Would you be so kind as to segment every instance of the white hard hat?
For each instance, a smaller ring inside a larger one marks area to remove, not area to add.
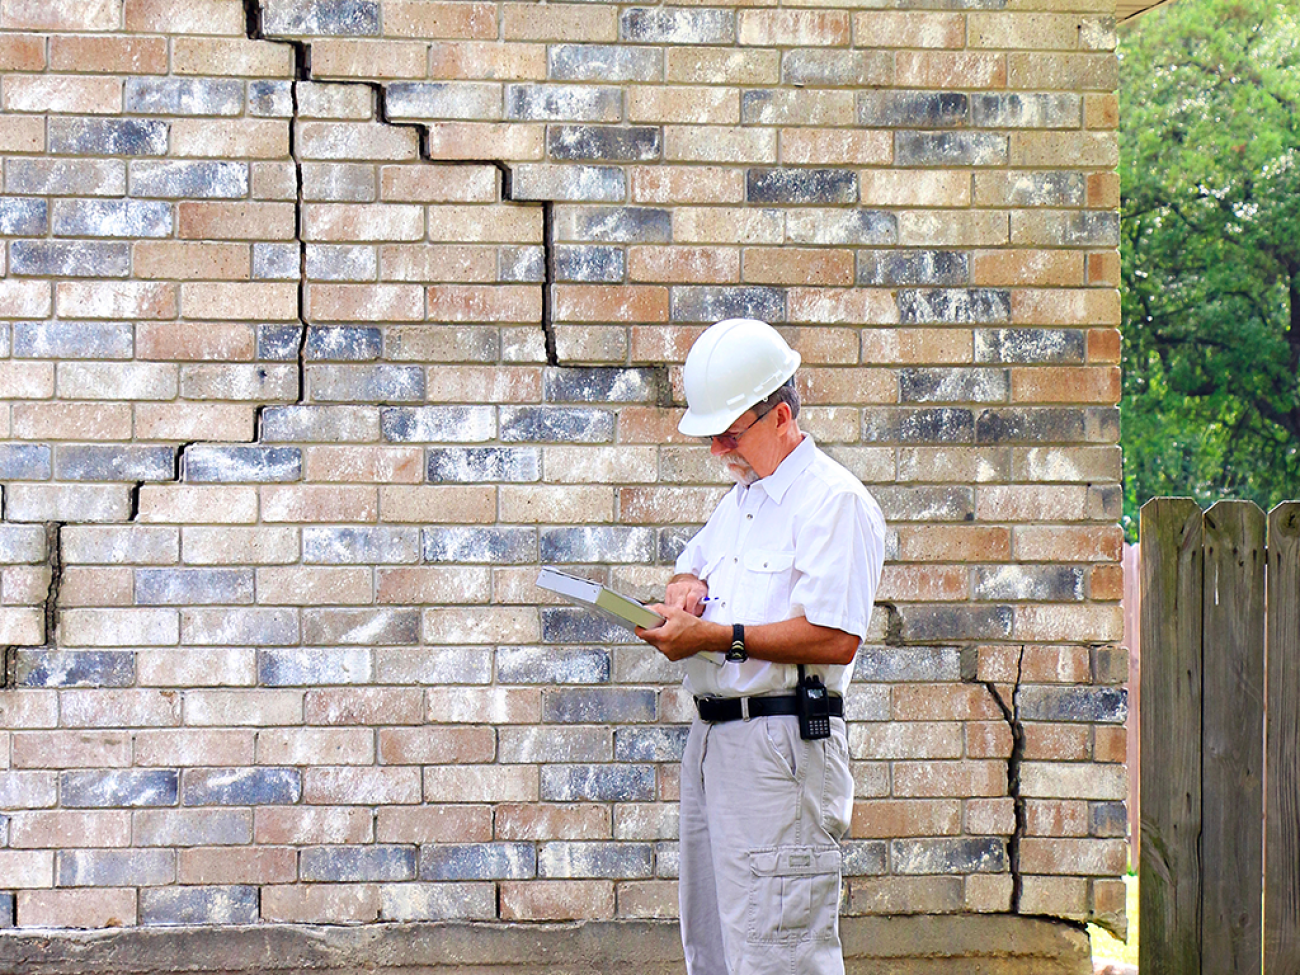
[[[747,410],[767,397],[793,376],[801,361],[799,354],[792,350],[772,326],[762,321],[741,318],[720,321],[708,328],[692,346],[684,365],[683,382],[688,408],[679,425],[679,431],[688,436],[710,436],[722,433]]]

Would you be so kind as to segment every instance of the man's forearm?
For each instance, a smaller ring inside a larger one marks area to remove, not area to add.
[[[837,629],[815,625],[802,616],[781,622],[745,627],[745,645],[750,657],[777,663],[846,665],[852,660],[860,641],[857,636]]]

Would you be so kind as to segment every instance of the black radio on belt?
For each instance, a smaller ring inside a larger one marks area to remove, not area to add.
[[[817,676],[806,676],[803,664],[798,666],[799,678],[796,694],[797,713],[801,739],[812,740],[827,738],[831,734],[830,717],[830,696],[821,678]]]

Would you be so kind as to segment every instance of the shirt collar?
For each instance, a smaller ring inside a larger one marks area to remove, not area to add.
[[[756,481],[752,487],[762,487],[765,493],[775,502],[780,504],[785,494],[794,482],[812,463],[816,450],[816,446],[813,437],[808,434],[804,434],[802,441],[784,458],[775,471],[769,475]]]

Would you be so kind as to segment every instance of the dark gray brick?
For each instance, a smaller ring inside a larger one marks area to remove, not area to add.
[[[252,604],[254,597],[253,572],[252,568],[207,568],[161,569],[137,568],[134,580],[135,604],[140,605],[201,605],[208,604],[225,605]]]
[[[1078,247],[1112,247],[1120,245],[1118,212],[1083,211],[1062,215],[1061,222],[1056,235],[1058,243],[1063,246]]]
[[[134,161],[130,168],[131,191],[134,196],[189,199],[212,198],[242,198],[248,195],[249,181],[248,168],[244,163],[197,161],[150,161]]]
[[[385,102],[388,117],[395,119],[498,119],[501,115],[501,88],[495,84],[468,82],[396,82],[385,85],[387,96]]]
[[[859,250],[857,254],[857,284],[874,287],[908,285],[953,286],[965,284],[969,278],[969,259],[967,253],[952,251],[920,250],[883,251]]]
[[[787,240],[794,243],[864,245],[892,244],[898,240],[897,216],[882,211],[865,209],[837,210],[818,209],[809,211],[791,211],[787,216]]]
[[[243,110],[244,92],[243,85],[239,80],[226,79],[156,78],[132,77],[125,80],[125,104],[127,113],[178,116],[238,116]]]
[[[494,408],[487,406],[431,406],[427,407],[399,407],[380,410],[380,420],[383,440],[395,443],[454,443],[479,442],[492,439],[496,432],[496,417]]]
[[[132,828],[133,847],[245,846],[253,841],[253,811],[237,809],[200,809],[188,810],[166,809],[147,809],[134,814]]]
[[[972,837],[946,838],[898,839],[891,841],[891,857],[894,873],[905,875],[941,874],[1003,873],[1008,870],[1006,840],[1000,837]]]
[[[260,919],[259,895],[258,888],[253,886],[182,886],[172,887],[148,888],[140,892],[140,923],[144,925],[255,925]]]
[[[899,371],[900,403],[998,403],[1008,401],[1010,390],[1009,372],[1003,369],[942,367],[929,369],[904,369]]]
[[[0,480],[48,480],[52,475],[51,449],[48,445],[28,444],[0,443]]]
[[[192,646],[243,646],[291,645],[299,642],[298,614],[292,609],[251,608],[245,607],[233,613],[225,609],[216,610],[193,608],[183,610],[181,614],[182,644]]]
[[[94,277],[98,278],[125,277],[130,273],[130,244],[90,241],[23,241],[14,241],[10,248],[10,272],[15,275],[33,275],[57,277]],[[126,326],[77,322],[75,328],[82,329],[96,327],[120,330]],[[60,329],[69,332],[75,327],[68,323],[40,322],[48,329]],[[130,344],[128,340],[126,357],[130,357]]]
[[[546,163],[542,164],[517,164],[512,168],[511,198],[516,201],[557,201],[603,203],[618,202],[626,197],[625,173],[621,168],[614,166],[561,165]]]
[[[11,349],[10,323],[0,323],[0,358],[6,358],[10,355]]]
[[[380,33],[379,16],[379,3],[375,0],[261,0],[262,30],[265,36],[375,36]]]
[[[15,927],[16,921],[16,895],[10,892],[0,893],[0,929]]]
[[[859,189],[856,171],[845,169],[777,169],[759,168],[748,170],[746,177],[748,202],[753,203],[784,204],[851,204],[857,202]]]
[[[678,726],[668,727],[658,726],[645,728],[616,728],[614,736],[614,757],[616,762],[677,762],[681,760],[690,726]]]
[[[843,87],[859,88],[879,84],[881,77],[892,75],[894,55],[888,51],[859,51],[816,49],[798,49],[785,52],[782,58],[782,76],[785,84],[812,88]]]
[[[82,481],[153,481],[172,480],[175,469],[175,449],[169,446],[122,445],[59,445],[55,458],[55,475],[59,480]]]
[[[872,494],[880,505],[888,522],[899,521],[969,521],[974,519],[974,489],[966,486],[940,486],[880,485],[872,488]]]
[[[629,630],[585,609],[566,607],[549,607],[541,609],[542,638],[546,643],[565,644],[617,644],[634,642],[636,638]]]
[[[558,841],[541,844],[537,864],[539,878],[605,878],[622,880],[653,877],[653,846],[647,843],[607,842],[579,842]]]
[[[527,842],[494,842],[470,844],[429,844],[421,847],[419,859],[419,880],[446,882],[454,881],[531,879],[537,875],[537,860],[535,844]]]
[[[309,162],[302,165],[302,178],[304,199],[310,201],[335,202],[369,202],[377,199],[377,188],[375,167],[366,164],[331,162]]]
[[[305,526],[302,531],[303,561],[308,564],[391,564],[414,563],[419,561],[420,545],[419,529],[412,527]]]
[[[609,652],[599,649],[547,647],[500,647],[496,653],[498,682],[505,684],[609,684],[611,666]]]
[[[979,412],[975,424],[976,442],[983,444],[1002,443],[1082,442],[1114,442],[1118,435],[1118,411],[1107,409],[1062,408],[1010,408],[990,409]]]
[[[419,401],[425,399],[426,387],[425,373],[422,367],[379,364],[371,366],[312,366],[307,369],[308,384],[313,399],[321,401],[339,401],[373,403]]]
[[[1020,688],[1017,696],[1020,718],[1029,721],[1074,722],[1123,724],[1127,716],[1126,691],[1120,687],[1099,687],[1035,685]]]
[[[771,323],[785,322],[786,304],[784,290],[762,286],[677,286],[670,291],[671,319],[678,322],[712,322],[727,318],[739,317],[754,318]]]
[[[885,874],[888,868],[888,842],[883,840],[847,840],[841,843],[842,858],[842,872],[845,877],[864,876],[879,876]]]
[[[612,443],[616,418],[612,412],[593,408],[542,406],[502,407],[500,413],[500,439],[507,442]]]
[[[274,325],[264,324],[257,327],[257,356],[260,361],[296,361],[298,354],[298,350],[303,330],[301,326],[293,325]],[[294,276],[297,277],[296,269]]]
[[[569,367],[550,367],[543,372],[543,395],[547,402],[566,403],[653,402],[659,393],[655,370],[646,368]]]
[[[650,126],[632,126],[626,127],[587,125],[558,125],[547,128],[547,153],[550,158],[562,161],[646,162],[659,159],[662,149],[662,129]]]
[[[1089,806],[1089,832],[1091,836],[1108,838],[1115,837],[1125,837],[1128,832],[1128,814],[1125,802],[1091,802]]]
[[[124,850],[60,850],[57,855],[56,883],[60,887],[144,887],[171,884],[176,880],[176,852],[172,850],[146,849]]]
[[[959,649],[954,647],[909,647],[863,646],[858,650],[853,675],[853,681],[880,683],[909,682],[954,682],[961,679],[961,662]]]
[[[665,879],[677,879],[680,874],[680,856],[679,845],[675,842],[659,842],[655,844],[656,864],[656,876]]]
[[[900,290],[897,295],[901,323],[905,325],[938,323],[949,324],[997,323],[1011,321],[1011,291],[1002,289],[973,289]]]
[[[657,716],[656,697],[654,690],[627,688],[572,688],[543,691],[543,722],[578,724],[590,723],[609,724],[654,722]]]
[[[1009,638],[1011,632],[1013,612],[1010,606],[985,606],[963,605],[959,606],[904,606],[897,608],[901,619],[901,634],[904,641],[911,643],[927,643]]]
[[[419,643],[420,627],[420,611],[417,607],[390,608],[375,608],[343,609],[335,608],[305,610],[303,618],[303,641],[312,645],[332,645],[379,646],[412,645]]]
[[[1086,176],[1077,172],[1049,172],[1043,173],[1013,172],[1006,175],[1011,182],[1006,191],[1006,204],[1016,207],[1082,207],[1086,199]]]
[[[734,11],[717,9],[654,8],[632,8],[622,12],[620,27],[623,40],[635,43],[684,45],[689,44],[705,45],[709,44],[730,45],[736,42],[736,20]]]
[[[965,125],[969,117],[970,99],[966,94],[955,92],[903,91],[864,91],[857,94],[857,120],[861,126],[873,128],[945,128]]]
[[[1127,647],[1093,647],[1091,653],[1091,668],[1093,682],[1097,684],[1121,684],[1129,681],[1129,653]]]
[[[658,530],[658,563],[663,564],[674,564],[686,544],[697,531],[694,527],[689,528],[674,526]]]
[[[988,128],[1064,128],[1077,129],[1082,123],[1082,96],[1077,94],[1057,93],[1012,93],[978,94],[971,96],[971,121],[974,126]]]
[[[183,462],[184,480],[193,483],[217,482],[261,483],[299,481],[302,475],[302,460],[300,447],[269,447],[257,445],[222,445],[194,444],[185,451]]]
[[[974,413],[970,409],[936,408],[932,409],[870,409],[864,411],[863,440],[869,442],[927,443],[949,444],[974,442]]]
[[[943,167],[970,166],[1000,166],[1007,164],[1009,140],[1008,136],[994,133],[950,131],[932,132],[899,131],[895,133],[895,164],[900,166]]]
[[[51,196],[119,196],[126,193],[126,170],[124,161],[107,159],[58,159],[46,158],[9,158],[5,166],[5,192],[12,194],[35,194]]]
[[[362,245],[307,244],[306,249],[307,276],[313,281],[374,281],[378,273],[378,254],[374,247]],[[378,333],[378,329],[368,329],[343,327],[347,330],[357,331],[370,330]],[[328,358],[349,358],[345,356]]]
[[[382,329],[370,326],[308,326],[305,356],[310,360],[361,361],[379,359],[382,354]]]
[[[256,117],[275,117],[288,118],[294,116],[292,82],[275,80],[256,80],[248,82],[248,94],[247,98],[249,115]]]
[[[379,440],[379,413],[373,408],[361,406],[282,406],[265,408],[261,416],[261,441],[268,443],[314,442],[319,443],[367,442]]]
[[[658,81],[663,79],[663,53],[655,48],[641,48],[613,45],[581,44],[555,44],[548,48],[548,72],[550,79],[558,81],[589,81],[609,83]]]
[[[187,806],[253,806],[297,803],[301,798],[301,773],[296,769],[267,767],[261,768],[185,769],[183,784],[183,804]]]
[[[621,247],[594,245],[560,245],[555,248],[555,280],[563,282],[599,282],[610,283],[621,282],[625,276],[625,252]]]
[[[502,528],[486,528],[461,526],[427,528],[423,530],[425,560],[432,563],[449,562],[476,564],[517,564],[534,562],[537,557],[537,535],[534,529],[514,527]]]
[[[49,205],[47,200],[17,197],[0,198],[0,236],[37,236],[45,234],[49,227]]]
[[[540,535],[540,560],[544,563],[620,563],[647,564],[654,561],[656,548],[656,533],[653,528],[584,526],[571,528],[544,528]]]
[[[541,457],[539,448],[486,446],[488,447],[451,447],[430,449],[428,454],[427,479],[429,483],[493,483],[500,482],[521,483],[538,481],[541,476]]]
[[[81,651],[38,649],[34,650],[20,649],[17,654],[16,671],[16,684],[21,687],[129,687],[135,683],[135,654],[130,651],[109,650]]]
[[[307,882],[331,881],[344,882],[402,881],[416,879],[417,853],[415,846],[379,845],[360,847],[354,846],[306,847],[300,853],[299,880]]]
[[[561,241],[646,244],[672,242],[672,223],[670,211],[663,209],[636,207],[602,207],[560,206],[556,208],[555,229],[556,239]]]
[[[980,329],[975,332],[975,361],[991,363],[1082,363],[1086,357],[1086,331],[1077,329]]]
[[[170,123],[162,120],[142,119],[51,117],[48,122],[48,137],[49,151],[54,154],[95,156],[110,155],[137,156],[145,155],[160,156],[167,154]]]
[[[599,802],[639,802],[653,801],[655,797],[655,771],[652,765],[546,765],[541,768],[541,797],[543,801],[572,802],[586,801]]]
[[[604,86],[522,84],[510,84],[505,87],[505,119],[513,121],[599,122],[619,122],[622,112],[622,91],[619,87]]]
[[[1060,566],[1000,565],[1000,566],[976,566],[973,587],[973,597],[977,600],[1000,601],[1038,601],[1057,602],[1080,601],[1084,598],[1084,570],[1078,567]]]
[[[53,231],[56,236],[73,237],[162,238],[171,236],[173,227],[172,205],[166,202],[127,199],[123,200],[62,200],[54,202]]]
[[[59,775],[59,792],[61,805],[66,808],[98,808],[176,806],[178,795],[179,773],[172,769],[67,771]]]
[[[544,281],[546,272],[544,248],[534,246],[523,246],[509,245],[498,248],[499,279],[504,283],[535,283]]]
[[[297,243],[280,243],[258,242],[253,245],[253,278],[257,280],[298,280],[302,273],[302,250]],[[301,333],[297,326],[258,326],[260,327],[287,331],[292,329],[295,336],[293,347],[294,355],[290,358],[296,358],[297,345],[296,336]]]

